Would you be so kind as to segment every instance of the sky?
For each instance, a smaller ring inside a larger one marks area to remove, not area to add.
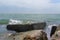
[[[0,13],[41,13],[45,14],[46,13],[60,13],[60,0],[0,0]]]

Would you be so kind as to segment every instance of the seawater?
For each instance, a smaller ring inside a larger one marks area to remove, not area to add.
[[[47,23],[47,26],[46,27],[51,24],[60,24],[60,14],[0,14],[0,38],[2,40],[1,37],[3,37],[3,35],[1,34],[10,33],[13,31],[8,31],[6,28],[7,25],[10,19],[21,20],[25,21],[23,22],[30,21],[39,22],[43,21]]]
[[[21,20],[26,21],[30,20],[31,21],[43,21],[48,22],[52,23],[50,22],[55,23],[60,23],[60,14],[10,14],[6,13],[8,14],[0,14],[0,24],[8,24],[9,20],[12,19]]]

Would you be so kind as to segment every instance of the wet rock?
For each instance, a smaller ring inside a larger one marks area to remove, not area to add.
[[[32,30],[33,30],[33,29],[32,25],[27,25],[29,24],[24,25],[20,25],[19,24],[15,25],[7,25],[7,30],[9,30],[19,32],[23,32],[29,30],[27,31]]]
[[[42,22],[40,23],[36,23],[32,24],[34,29],[37,30],[44,29],[46,26],[46,22]]]
[[[52,26],[52,31],[51,29],[50,37],[56,32],[57,28],[57,26]]]
[[[35,32],[31,34],[27,34],[23,39],[24,40],[48,40],[47,35],[43,30],[39,30],[35,31]]]
[[[11,25],[7,25],[6,29],[7,27],[7,31],[8,30],[19,32],[23,32],[33,30],[40,29],[44,29],[46,25],[46,22],[41,22],[43,23],[39,23],[27,24],[19,24]]]
[[[58,25],[56,30],[54,34],[52,35],[51,40],[60,40],[60,25]],[[53,30],[52,29],[52,31],[53,31]]]

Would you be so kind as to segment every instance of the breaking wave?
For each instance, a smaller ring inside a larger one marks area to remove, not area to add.
[[[27,20],[21,20],[9,19],[1,19],[0,22],[0,24],[28,24],[36,22],[37,21]]]

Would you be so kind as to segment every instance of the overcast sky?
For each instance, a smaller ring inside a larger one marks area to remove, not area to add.
[[[60,0],[0,0],[0,13],[45,13],[43,14],[48,13],[60,13]]]

